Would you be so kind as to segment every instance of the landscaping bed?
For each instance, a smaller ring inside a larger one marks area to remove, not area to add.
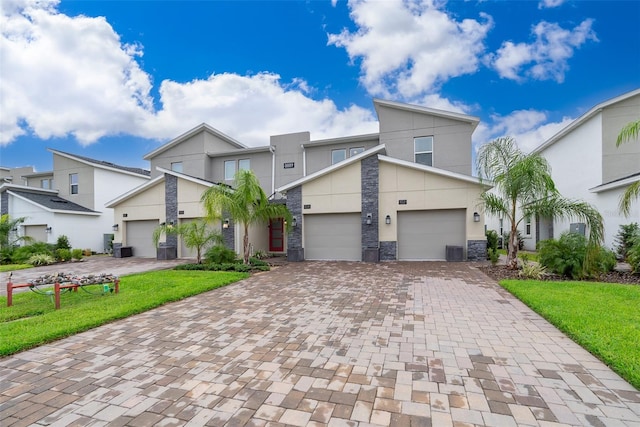
[[[640,274],[634,274],[628,271],[614,271],[602,275],[596,278],[585,279],[582,281],[613,283],[636,285],[640,285]],[[519,270],[513,270],[504,265],[497,265],[495,266],[489,265],[477,267],[485,274],[498,282],[502,280],[511,279],[525,279],[519,275]],[[576,281],[573,279],[555,274],[546,274],[539,280],[556,281]]]

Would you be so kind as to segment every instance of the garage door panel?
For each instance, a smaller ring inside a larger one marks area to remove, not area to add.
[[[140,257],[154,258],[157,256],[156,249],[153,244],[152,238],[154,229],[159,225],[159,220],[142,220],[140,221],[130,221],[126,222],[126,242],[127,242],[126,246],[131,246],[133,249],[133,256]]]
[[[453,210],[411,211],[398,212],[398,260],[444,260],[446,256],[446,245],[465,246],[466,239],[465,220],[466,210],[461,209]]]
[[[346,214],[328,214],[304,215],[305,252],[305,259],[314,260],[361,260],[361,221],[359,213],[350,213]]]

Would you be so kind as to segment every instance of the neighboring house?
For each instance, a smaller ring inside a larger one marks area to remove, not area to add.
[[[479,121],[477,117],[381,100],[374,100],[380,128],[379,133],[312,141],[308,132],[271,136],[269,146],[249,147],[206,124],[200,125],[146,155],[151,164],[152,181],[114,199],[106,205],[114,209],[116,226],[114,248],[131,248],[134,256],[186,257],[191,253],[173,235],[157,250],[150,237],[154,228],[161,224],[179,224],[205,215],[199,201],[203,191],[213,185],[232,185],[235,172],[240,169],[250,169],[256,174],[265,192],[274,203],[286,203],[294,218],[291,232],[285,240],[283,219],[277,219],[250,229],[252,250],[287,254],[290,260],[404,260],[485,259],[486,249],[483,218],[476,212],[480,193],[486,189],[472,174],[471,136]],[[222,232],[228,244],[240,254],[242,234],[232,218],[222,218],[214,227]]]
[[[71,154],[56,150],[49,149],[53,156],[53,171],[37,173],[31,168],[12,169],[12,184],[6,183],[0,186],[0,210],[2,214],[9,214],[11,218],[25,217],[26,219],[17,233],[31,237],[38,241],[54,243],[61,234],[67,236],[73,248],[90,249],[95,252],[103,252],[109,249],[113,224],[113,211],[105,206],[107,202],[123,192],[149,181],[149,172],[143,169],[126,167]]]
[[[539,153],[549,162],[552,172],[552,177],[560,193],[567,198],[582,200],[594,206],[603,216],[605,229],[604,246],[611,249],[615,246],[615,237],[619,230],[620,225],[640,221],[640,200],[634,203],[629,217],[624,217],[619,210],[620,197],[629,185],[640,180],[640,140],[629,141],[616,148],[617,136],[624,125],[640,118],[640,88],[601,103],[592,108],[534,150]],[[524,240],[525,249],[534,251],[539,241],[551,238],[558,238],[562,233],[570,230],[584,234],[589,232],[584,225],[576,221],[552,221],[547,218],[530,218],[522,223],[519,229]],[[488,228],[500,232],[500,219],[488,218]],[[503,227],[505,233],[509,231],[509,224],[504,223]]]

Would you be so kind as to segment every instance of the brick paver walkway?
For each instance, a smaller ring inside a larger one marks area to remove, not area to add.
[[[472,426],[553,426],[557,425],[640,426],[640,393],[468,263],[306,263],[288,264],[227,287],[0,360],[0,425],[5,426],[21,425],[236,426]]]

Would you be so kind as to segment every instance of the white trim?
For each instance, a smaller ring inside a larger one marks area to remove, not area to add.
[[[605,184],[594,187],[588,190],[592,193],[599,193],[619,188],[621,187],[625,187],[634,183],[640,181],[640,175],[636,175],[631,177],[630,177]]]
[[[354,143],[364,142],[372,140],[380,140],[380,133],[374,133],[372,134],[367,134],[333,138],[321,140],[311,141],[301,144],[303,148],[308,147],[314,147],[319,146],[339,144]]]
[[[417,105],[407,104],[375,98],[373,101],[375,107],[381,106],[413,112],[432,115],[455,120],[464,121],[470,123],[475,130],[481,119],[478,117],[465,114],[431,108]]]
[[[460,180],[475,184],[481,185],[487,188],[493,187],[493,183],[489,181],[484,181],[479,178],[458,173],[442,169],[411,162],[390,157],[378,153],[378,159],[384,162],[393,164],[435,174],[446,177]]]
[[[270,151],[270,146],[261,146],[259,147],[243,148],[241,149],[224,151],[222,152],[206,152],[206,155],[210,158],[215,158],[222,157],[243,155]]]
[[[98,216],[102,215],[102,212],[92,211],[88,212],[84,211],[78,211],[66,210],[52,209],[42,205],[20,195],[8,190],[7,193],[34,206],[36,206],[45,211],[53,213],[65,214],[82,215],[94,216]]]
[[[573,121],[550,138],[534,149],[533,148],[532,153],[538,153],[544,150],[553,144],[591,118],[602,111],[603,109],[619,102],[640,94],[640,88],[616,97],[603,102],[597,105]]]
[[[51,189],[45,189],[38,187],[25,186],[16,184],[3,183],[5,184],[0,185],[0,193],[5,189],[9,190],[13,188],[13,189],[25,191],[35,193],[49,193],[54,195],[58,195],[59,191]]]
[[[381,144],[347,159],[332,165],[287,184],[276,189],[276,192],[285,192],[290,189],[327,174],[358,161],[373,154],[386,150],[385,144]]]

